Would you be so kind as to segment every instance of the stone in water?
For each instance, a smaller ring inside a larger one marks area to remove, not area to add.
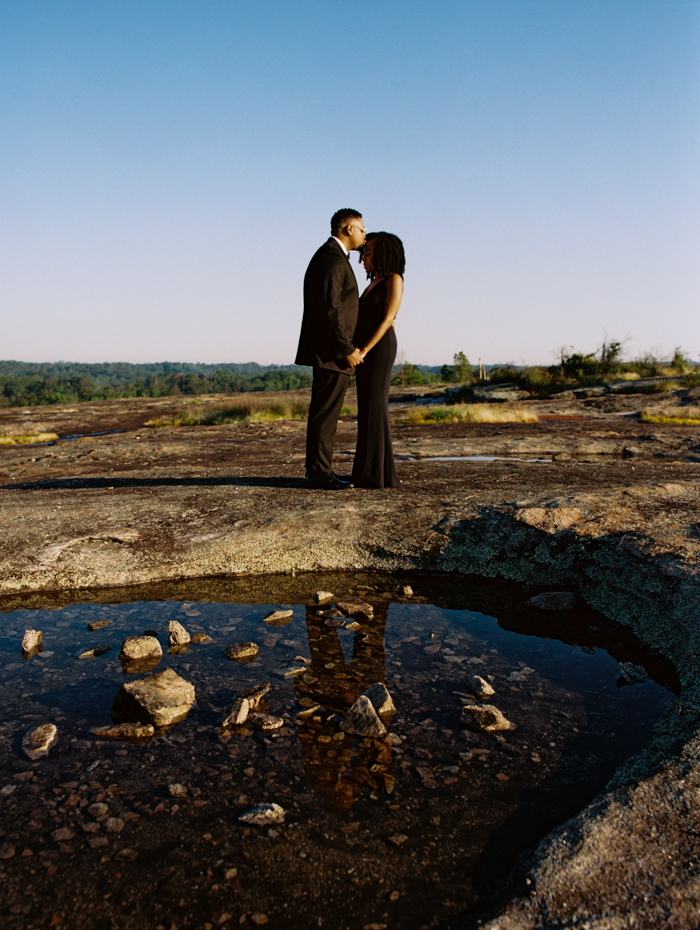
[[[278,717],[262,713],[254,712],[249,715],[249,721],[255,726],[262,730],[275,730],[284,726],[284,722],[283,718]]]
[[[255,658],[258,654],[260,648],[254,643],[248,642],[246,643],[232,644],[226,647],[223,654],[228,658],[234,661],[248,661]]]
[[[649,677],[648,673],[642,666],[636,665],[630,662],[618,662],[618,668],[621,676],[627,684],[641,683],[647,681]]]
[[[466,683],[466,687],[469,692],[479,699],[483,699],[494,695],[495,691],[488,681],[477,675],[467,676]]]
[[[224,714],[221,721],[221,726],[238,726],[243,724],[247,721],[249,714],[250,704],[247,698],[243,697],[239,697],[234,702],[229,711]]]
[[[24,633],[21,647],[23,653],[31,655],[37,654],[37,652],[41,651],[42,641],[42,632],[37,630],[27,629]]]
[[[467,705],[462,708],[461,719],[461,724],[464,728],[478,732],[496,732],[514,729],[515,727],[502,713],[498,708],[492,705]]]
[[[261,620],[268,625],[277,627],[288,624],[293,618],[293,610],[289,609],[279,609],[268,612]]]
[[[362,693],[352,706],[341,725],[342,730],[351,734],[362,737],[380,738],[385,735],[387,731],[385,726],[377,714],[370,699]]]
[[[192,637],[191,640],[192,643],[201,644],[209,643],[213,642],[212,637],[207,634],[203,633],[199,633]]]
[[[171,668],[123,685],[115,697],[110,715],[116,723],[135,722],[139,723],[148,722],[157,727],[167,726],[183,719],[189,712],[195,701],[195,690],[193,686],[178,675]]]
[[[365,602],[358,599],[346,598],[336,602],[336,606],[344,615],[358,618],[373,619],[373,607]]]
[[[110,625],[112,621],[105,619],[104,620],[94,621],[87,624],[87,631],[93,632],[104,628]]]
[[[106,645],[99,645],[81,652],[78,657],[82,659],[98,657],[104,655],[111,650],[111,647]]]
[[[58,737],[58,728],[53,724],[45,724],[28,732],[24,737],[22,741],[22,748],[27,757],[33,761],[48,755],[51,748],[56,744]]]
[[[333,593],[325,591],[318,591],[313,594],[313,601],[320,606],[324,606],[330,604],[334,599]]]
[[[191,639],[190,635],[186,629],[176,619],[169,622],[169,646],[180,646],[188,644]]]
[[[124,723],[115,726],[109,727],[96,728],[91,730],[92,735],[100,739],[130,740],[144,740],[151,739],[154,735],[155,730],[152,724],[142,724]]]
[[[275,803],[263,803],[253,808],[238,818],[242,822],[259,826],[267,826],[284,822],[286,811],[279,805]]]
[[[375,711],[380,717],[389,716],[393,715],[396,709],[390,694],[383,683],[377,682],[372,685],[363,694],[370,700]]]
[[[262,699],[265,695],[270,690],[271,684],[270,682],[266,682],[255,686],[243,692],[241,692],[239,696],[247,699],[251,710],[257,709]]]
[[[158,640],[152,636],[144,635],[128,637],[123,642],[121,651],[119,655],[119,660],[136,660],[158,658],[162,657],[162,649]]]

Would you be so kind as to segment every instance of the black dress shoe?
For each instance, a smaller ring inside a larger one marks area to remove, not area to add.
[[[309,487],[327,490],[345,490],[353,487],[350,482],[340,479],[332,473],[328,474],[325,473],[317,474],[306,472],[306,485]]]

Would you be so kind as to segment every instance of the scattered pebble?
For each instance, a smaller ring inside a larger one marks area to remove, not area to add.
[[[42,632],[37,630],[27,629],[24,633],[21,644],[22,652],[29,654],[34,654],[41,648],[42,642]]]
[[[374,612],[373,607],[365,602],[358,599],[345,598],[336,602],[336,606],[344,615],[349,616],[367,619],[372,619]]]
[[[329,604],[333,602],[334,598],[334,594],[330,592],[324,591],[318,591],[313,594],[313,601],[320,606],[324,606]]]
[[[51,836],[54,841],[59,842],[69,841],[74,838],[75,834],[73,830],[68,827],[60,827],[52,832]]]
[[[130,723],[125,723],[117,725],[99,728],[95,728],[90,731],[93,736],[100,739],[125,740],[144,740],[153,738],[155,731],[154,726],[150,724]]]
[[[232,644],[226,647],[223,654],[228,658],[234,661],[246,661],[254,658],[258,655],[259,647],[254,643],[249,642],[245,643]]]
[[[221,720],[221,726],[238,726],[244,724],[248,719],[250,708],[250,704],[247,698],[243,697],[239,697],[233,703],[231,707],[223,716]]]
[[[81,652],[77,655],[79,659],[95,658],[104,655],[111,650],[111,646],[105,645],[99,645]]]
[[[107,804],[102,802],[96,802],[88,807],[88,811],[94,818],[98,819],[106,817],[109,812],[109,808]]]
[[[272,610],[262,617],[262,621],[268,625],[273,627],[287,625],[293,618],[293,610],[289,609],[280,609],[276,610]]]
[[[48,755],[51,748],[56,744],[58,737],[58,728],[53,724],[44,724],[28,732],[24,737],[22,741],[22,748],[26,756],[33,761]]]
[[[462,708],[460,724],[467,729],[479,732],[494,732],[514,729],[515,727],[502,713],[498,708],[492,705],[486,704],[482,705],[467,705]]]
[[[173,783],[168,786],[168,791],[172,797],[181,798],[186,796],[188,792],[187,786],[179,783]]]
[[[249,721],[255,726],[262,730],[266,731],[279,729],[284,726],[284,719],[279,717],[257,712],[254,712],[249,715]]]
[[[175,620],[171,620],[169,623],[169,646],[182,646],[190,643],[191,638],[189,633],[182,624]]]
[[[240,693],[240,697],[247,699],[251,710],[257,709],[262,699],[271,688],[271,683],[268,681],[250,688],[247,690]]]
[[[198,644],[204,644],[213,642],[212,637],[207,634],[203,633],[199,633],[191,637],[191,642]]]
[[[472,675],[467,677],[465,684],[468,691],[477,698],[482,699],[495,695],[495,691],[489,682],[477,675]]]
[[[287,812],[279,805],[275,803],[263,803],[256,806],[247,812],[239,816],[239,821],[258,826],[267,826],[279,823],[283,823]]]
[[[395,834],[388,837],[388,841],[394,845],[399,846],[409,840],[408,836],[401,834]]]
[[[87,624],[87,630],[91,632],[95,632],[108,626],[113,622],[111,620],[103,619],[105,620],[94,621]]]

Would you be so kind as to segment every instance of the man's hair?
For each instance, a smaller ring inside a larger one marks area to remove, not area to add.
[[[376,269],[376,273],[368,273],[367,277],[372,280],[376,277],[382,278],[395,273],[403,277],[405,269],[405,255],[402,241],[396,235],[381,231],[367,233],[366,242],[374,239],[375,243],[373,254],[373,259]],[[365,245],[359,251],[361,263],[363,258]]]
[[[350,208],[346,208],[337,211],[331,218],[331,233],[334,234],[342,230],[349,223],[347,222],[353,219],[362,219],[362,214]]]

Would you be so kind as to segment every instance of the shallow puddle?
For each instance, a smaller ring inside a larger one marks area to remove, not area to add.
[[[502,582],[428,577],[311,575],[288,578],[204,582],[102,593],[99,602],[53,604],[44,599],[7,603],[0,617],[0,772],[0,868],[3,928],[226,928],[244,924],[286,928],[443,927],[488,899],[518,855],[595,796],[619,764],[643,746],[677,686],[673,673],[627,634],[581,604],[568,611],[541,610],[524,604],[533,593]],[[170,668],[195,687],[197,704],[185,719],[142,743],[96,740],[90,729],[109,725],[113,699],[124,682],[144,676],[126,674],[117,658],[124,638],[148,632],[156,634],[165,652],[155,671]],[[396,708],[383,738],[361,739],[339,728],[357,697],[376,682],[386,683]],[[466,689],[466,678],[476,673],[496,691],[489,699],[514,726],[503,733],[473,732],[460,726],[461,707],[479,703]],[[218,725],[238,693],[269,680],[271,686],[260,709],[283,720],[278,730]],[[373,618],[319,616],[310,596],[318,589],[361,599],[373,607]],[[31,763],[20,748],[25,732],[45,722],[58,726],[58,741],[48,756]],[[169,655],[168,626],[171,619],[214,640]],[[260,828],[237,819],[260,803],[278,803],[286,812],[284,822]],[[23,661],[19,644],[26,628],[43,630],[43,652]],[[235,662],[223,656],[227,645],[254,641],[260,649],[253,661]],[[617,662],[644,665],[651,678],[624,687]],[[294,611],[290,622],[272,626],[261,618],[277,607]],[[85,626],[101,620],[109,623],[91,634]],[[101,656],[77,658],[94,647]]]

